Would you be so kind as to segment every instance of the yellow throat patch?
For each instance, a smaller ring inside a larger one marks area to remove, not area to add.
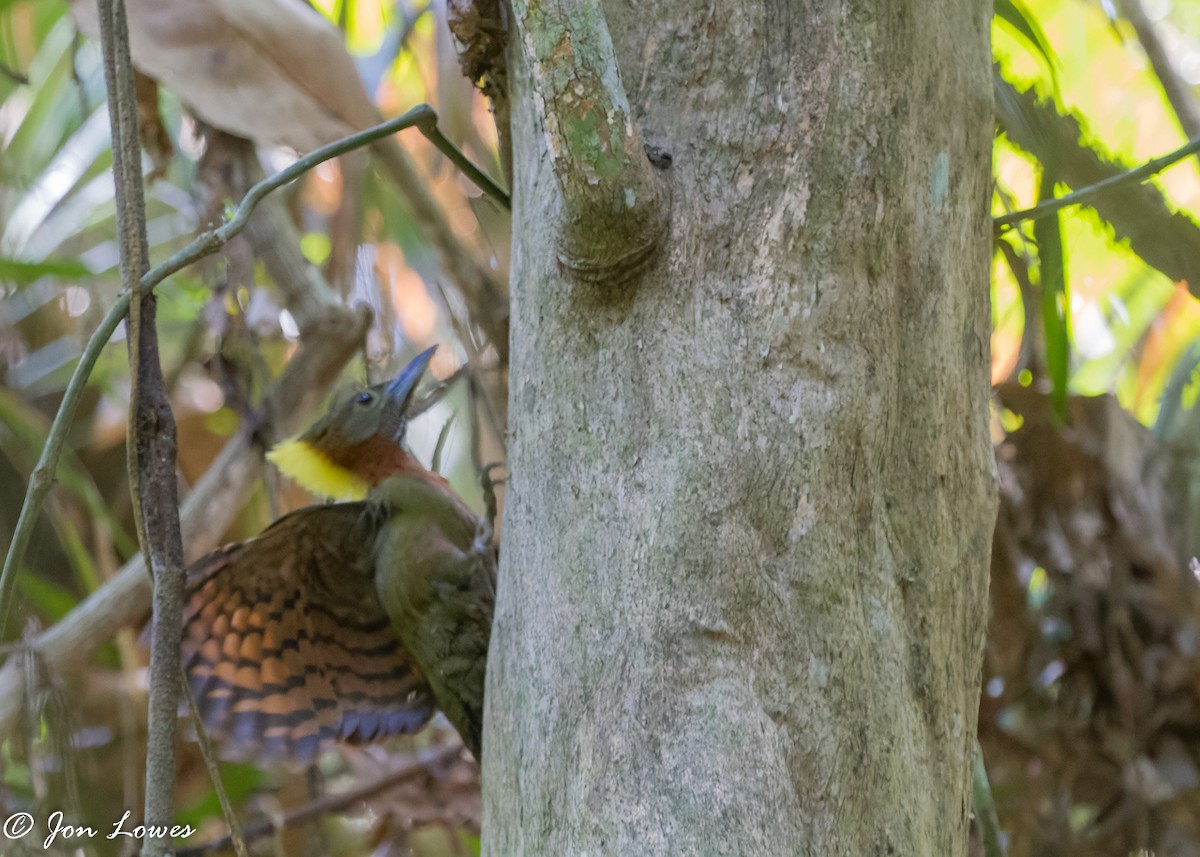
[[[265,455],[283,474],[317,497],[339,501],[349,501],[365,499],[370,489],[366,481],[352,472],[333,463],[324,454],[307,442],[298,438],[293,438],[277,444]]]

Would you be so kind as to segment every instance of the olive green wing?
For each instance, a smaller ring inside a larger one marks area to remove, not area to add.
[[[494,610],[496,577],[495,552],[488,546],[477,542],[480,526],[477,519],[438,476],[429,473],[388,478],[369,497],[386,523],[376,542],[377,593],[395,628],[428,678],[438,705],[478,760],[481,754],[486,666]]]

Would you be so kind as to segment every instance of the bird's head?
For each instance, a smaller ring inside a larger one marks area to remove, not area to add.
[[[300,435],[277,444],[266,456],[280,471],[316,496],[336,500],[357,500],[365,498],[371,489],[390,476],[422,467],[403,447],[415,390],[435,350],[435,345],[417,356],[392,380],[350,393],[338,400],[322,418]]]

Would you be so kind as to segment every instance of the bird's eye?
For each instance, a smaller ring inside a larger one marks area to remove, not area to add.
[[[374,394],[365,391],[358,394],[355,401],[360,405],[365,405],[370,404],[374,399]]]

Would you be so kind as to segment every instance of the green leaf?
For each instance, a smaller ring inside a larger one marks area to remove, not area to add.
[[[331,242],[328,236],[320,232],[307,232],[301,239],[300,243],[301,251],[310,263],[319,266],[325,263],[331,253]]]
[[[101,575],[93,559],[78,530],[68,517],[62,516],[55,523],[62,544],[72,565],[73,571],[82,591],[89,593],[95,591],[101,583]],[[62,616],[53,616],[55,622]]]
[[[464,830],[461,835],[465,841],[469,852],[474,857],[480,857],[482,852],[481,845],[481,837]]]
[[[1058,99],[1059,85],[1057,77],[1058,60],[1038,22],[1020,0],[994,0],[994,15],[1006,23],[1019,35],[1045,60],[1057,101]]]
[[[0,388],[0,430],[0,450],[25,474],[32,470],[40,454],[50,424],[48,419],[14,392]],[[60,461],[55,476],[56,481],[74,498],[80,501],[97,523],[107,527],[118,551],[127,556],[137,552],[137,543],[109,508],[97,486],[72,452],[68,452]]]
[[[1065,255],[1059,215],[1057,213],[1035,221],[1033,225],[1034,238],[1038,248],[1041,297],[1041,311],[1046,348],[1046,367],[1052,386],[1051,400],[1054,413],[1065,423],[1068,382],[1070,338],[1069,312],[1070,308],[1065,263]],[[1038,202],[1054,198],[1055,183],[1051,168],[1045,167],[1042,172]]]
[[[65,280],[75,280],[92,278],[93,273],[82,261],[75,259],[59,259],[31,262],[4,257],[0,257],[0,282],[17,286],[23,286],[43,277],[52,277]]]
[[[220,762],[221,778],[231,803],[237,806],[262,787],[266,778],[264,772],[252,764],[243,763]],[[180,824],[189,824],[198,828],[207,821],[220,816],[221,812],[219,801],[214,790],[210,787],[190,803],[181,807],[176,814],[176,821]]]
[[[17,577],[17,586],[22,596],[37,613],[40,617],[49,622],[57,622],[77,605],[77,597],[53,581],[28,573],[23,573]]]
[[[1160,402],[1160,409],[1152,430],[1157,437],[1169,441],[1177,441],[1181,433],[1189,427],[1186,418],[1188,406],[1187,393],[1193,382],[1195,373],[1200,366],[1200,340],[1194,340],[1177,361],[1172,370],[1163,391]]]

